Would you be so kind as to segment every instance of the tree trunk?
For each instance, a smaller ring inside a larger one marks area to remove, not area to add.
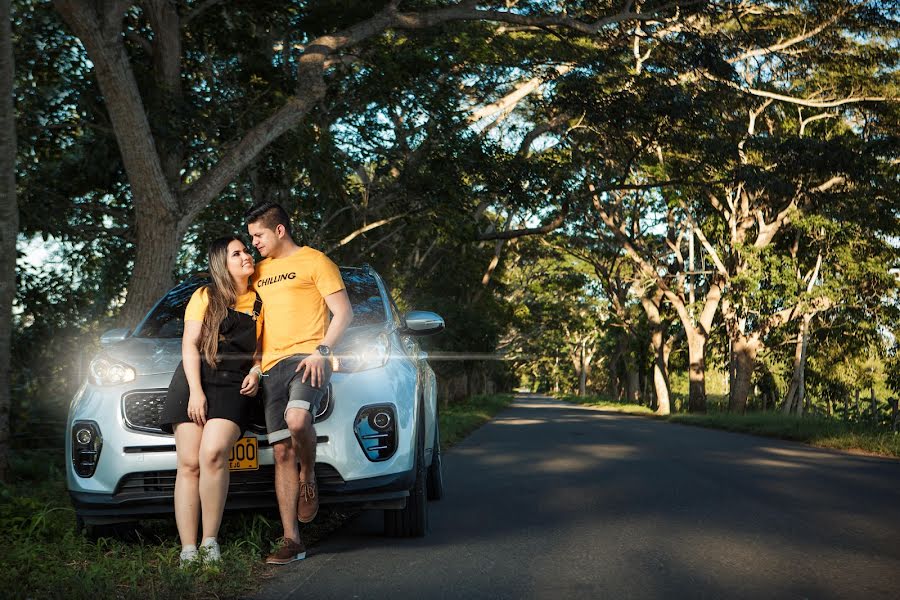
[[[783,410],[784,414],[789,414],[793,411],[800,415],[802,408],[805,398],[805,369],[809,336],[809,329],[812,315],[804,315],[800,325],[796,343],[792,377],[788,392],[785,399]]]
[[[665,290],[665,296],[676,311],[684,329],[688,344],[689,366],[689,393],[688,408],[690,412],[706,413],[707,405],[705,386],[705,346],[708,340],[714,318],[722,296],[722,284],[714,279],[707,291],[700,317],[695,322],[682,297],[670,290]]]
[[[15,295],[16,246],[19,224],[19,214],[17,205],[15,171],[17,146],[13,98],[14,78],[14,61],[12,41],[11,0],[0,0],[0,179],[0,251],[0,482],[8,479],[8,458],[10,434],[11,380],[11,353],[12,307]]]
[[[579,397],[586,397],[586,385],[587,373],[585,357],[585,341],[582,339],[579,356]]]
[[[729,412],[743,414],[746,409],[752,383],[752,378],[758,353],[762,343],[760,339],[754,335],[748,336],[738,333],[732,341],[733,352],[735,367],[734,384],[731,389],[729,400]]]
[[[653,382],[657,405],[656,414],[667,415],[671,413],[668,361],[672,346],[671,340],[667,336],[667,323],[663,322],[660,313],[664,295],[662,290],[656,289],[652,295],[644,295],[640,300],[651,327],[651,347],[654,353]]]
[[[688,410],[692,413],[705,413],[707,409],[707,401],[705,387],[705,345],[708,339],[699,329],[686,330],[689,354],[689,391]]]
[[[892,398],[889,400],[891,409],[891,427],[892,431],[896,432],[898,428],[898,405],[900,402],[897,398]]]
[[[560,390],[559,385],[559,359],[558,355],[555,359],[554,378],[554,386],[553,388],[555,393],[559,393]]]
[[[640,404],[640,379],[638,370],[631,360],[626,361],[626,374],[627,396],[627,401],[632,404]]]
[[[619,376],[618,372],[621,355],[615,350],[608,364],[608,375],[607,394],[610,398],[619,399],[621,389]]]
[[[651,335],[651,339],[655,357],[653,371],[653,378],[655,394],[657,402],[657,407],[656,414],[663,415],[668,415],[671,413],[670,390],[668,366],[669,357],[672,349],[671,341],[664,338],[664,331],[660,330],[654,330]]]
[[[869,392],[870,390],[870,397],[871,409],[873,425],[878,426],[878,415],[877,400],[875,392],[874,387],[870,385]]]
[[[151,306],[158,300],[172,287],[174,266],[184,237],[184,230],[171,215],[162,210],[150,211],[150,204],[144,204],[142,210],[136,211],[136,236],[134,268],[127,289],[127,299],[120,321],[122,325],[132,328],[137,324]]]
[[[153,303],[171,286],[171,278],[184,233],[197,214],[274,140],[303,120],[308,112],[325,95],[325,84],[322,78],[323,58],[319,53],[304,54],[298,77],[298,95],[287,100],[280,109],[245,133],[214,166],[186,190],[179,191],[173,184],[179,182],[183,150],[178,139],[156,140],[147,115],[149,107],[143,100],[123,42],[122,23],[127,6],[113,4],[106,6],[75,0],[54,0],[55,7],[80,40],[90,59],[117,140],[133,198],[136,231],[135,262],[121,319],[124,324],[133,326]],[[155,27],[154,47],[155,75],[168,100],[177,99],[180,94],[178,75],[181,57],[180,31],[177,11],[168,2],[149,2],[151,20]]]

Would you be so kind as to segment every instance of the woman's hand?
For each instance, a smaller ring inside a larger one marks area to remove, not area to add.
[[[240,390],[240,394],[252,397],[256,395],[258,391],[259,383],[260,379],[258,371],[254,369],[250,371],[244,379]]]
[[[195,392],[191,390],[188,404],[187,415],[193,422],[202,427],[206,423],[207,401],[205,394],[201,391]]]

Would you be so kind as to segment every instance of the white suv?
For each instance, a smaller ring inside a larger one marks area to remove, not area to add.
[[[381,277],[368,266],[340,268],[354,311],[354,321],[335,350],[335,372],[314,422],[318,438],[316,472],[322,504],[337,503],[384,510],[385,533],[395,536],[422,536],[426,531],[428,501],[442,497],[442,481],[435,376],[415,338],[443,331],[444,319],[432,312],[414,311],[400,315]],[[68,411],[67,484],[79,523],[89,534],[100,531],[99,527],[173,513],[173,496],[176,468],[174,437],[159,430],[158,420],[172,375],[180,359],[184,309],[194,290],[207,280],[200,274],[178,285],[164,296],[133,331],[119,328],[101,336],[101,351],[91,360],[88,377],[75,395]],[[233,448],[230,463],[232,473],[226,509],[247,509],[276,506],[272,449],[267,442],[261,403],[258,417]]]

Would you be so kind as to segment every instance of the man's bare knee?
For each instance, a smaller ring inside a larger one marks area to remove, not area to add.
[[[303,436],[309,433],[312,429],[313,424],[311,414],[305,410],[296,408],[288,410],[285,416],[285,421],[292,436]]]

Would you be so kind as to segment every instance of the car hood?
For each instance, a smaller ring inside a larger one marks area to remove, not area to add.
[[[140,375],[148,375],[174,372],[181,359],[181,338],[139,338],[131,337],[102,349],[98,356],[105,356],[125,363],[132,367]]]
[[[389,332],[391,328],[388,324],[373,324],[354,327],[349,327],[345,332],[335,351],[339,352],[353,347],[357,344],[369,340],[374,340],[379,334]]]
[[[131,337],[104,348],[97,356],[105,356],[125,363],[135,369],[137,375],[149,375],[170,373],[174,372],[181,359],[181,338],[143,338]],[[375,324],[348,328],[338,346],[338,350],[349,347],[358,342],[368,339],[373,339],[380,333],[389,331],[390,327],[386,324]]]

